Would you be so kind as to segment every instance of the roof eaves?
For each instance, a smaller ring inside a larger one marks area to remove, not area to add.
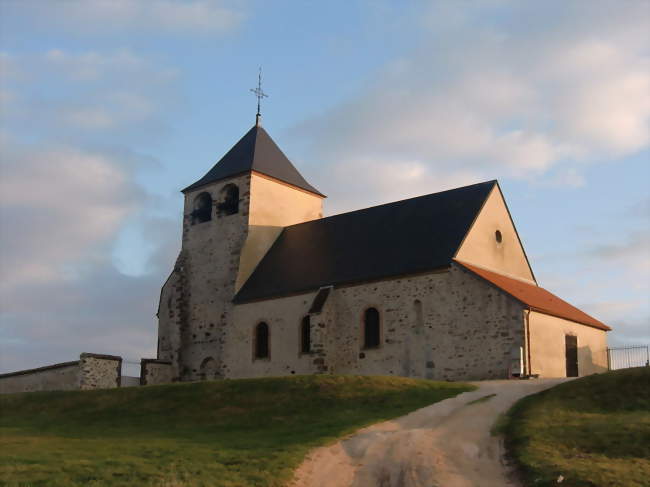
[[[456,259],[452,259],[464,269],[487,283],[494,288],[506,294],[519,303],[530,310],[575,322],[587,326],[611,332],[612,328],[598,320],[588,315],[594,322],[590,323],[580,319],[566,317],[554,311],[545,309],[530,305],[530,304],[514,295],[510,292],[492,281],[477,273],[470,268],[463,264],[463,262]],[[535,283],[535,286],[550,293],[549,291]],[[514,278],[504,275],[504,277]],[[527,282],[522,280],[523,283]]]

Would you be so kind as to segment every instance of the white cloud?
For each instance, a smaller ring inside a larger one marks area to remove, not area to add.
[[[171,114],[177,99],[176,83],[178,74],[175,70],[157,65],[127,49],[122,49],[106,52],[93,51],[75,52],[59,49],[52,49],[43,54],[35,55],[26,54],[7,56],[5,61],[21,65],[21,75],[2,79],[2,93],[7,93],[2,122],[5,128],[18,133],[24,132],[33,133],[41,130],[50,137],[64,136],[77,138],[80,131],[87,134],[101,133],[103,138],[110,134],[131,137],[138,133],[161,132],[164,128],[161,123],[163,113]]]
[[[650,65],[648,55],[650,20],[641,2],[617,4],[615,13],[609,14],[612,2],[574,2],[522,3],[476,2],[471,5],[440,1],[431,7],[431,16],[426,18],[422,45],[372,75],[363,92],[324,115],[301,123],[296,132],[314,141],[312,150],[324,160],[346,161],[350,167],[362,158],[376,159],[378,168],[388,161],[418,160],[424,174],[469,172],[487,180],[495,177],[544,178],[557,168],[629,155],[647,147],[650,141]],[[584,183],[576,169],[561,169],[553,182],[576,186]],[[508,23],[501,16],[503,7],[508,8]],[[348,181],[335,180],[331,186],[348,185]]]
[[[68,265],[88,259],[104,245],[110,242],[127,216],[135,210],[142,198],[130,177],[110,156],[67,147],[11,151],[4,147],[0,182],[1,228],[3,251],[0,255],[5,289],[32,283],[41,283],[59,279]]]
[[[74,33],[96,36],[122,31],[152,35],[168,34],[191,35],[220,35],[231,31],[239,26],[244,17],[241,7],[238,3],[218,0],[72,0],[62,2],[35,1],[19,2],[6,8],[14,15],[34,16],[34,9],[38,8],[38,18],[33,20],[48,23],[48,29],[57,28],[64,29],[67,34]]]

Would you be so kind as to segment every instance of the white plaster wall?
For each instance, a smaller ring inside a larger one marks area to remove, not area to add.
[[[261,175],[253,172],[251,179],[250,219],[249,225],[277,226],[283,227],[316,219],[322,218],[322,197]]]
[[[508,275],[520,278],[535,283],[534,278],[512,221],[510,217],[502,194],[496,184],[454,258]],[[494,235],[497,230],[501,232],[502,240],[499,244]]]
[[[529,314],[530,354],[531,374],[538,374],[542,377],[566,377],[565,335],[577,335],[578,355],[578,371],[580,376],[607,371],[607,336],[605,331],[560,318],[533,311]]]
[[[252,173],[250,183],[251,191],[248,235],[242,250],[235,291],[239,290],[243,285],[280,234],[284,227],[316,219],[323,218],[322,197],[269,178],[256,173]]]

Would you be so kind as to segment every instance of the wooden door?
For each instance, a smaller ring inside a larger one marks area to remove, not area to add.
[[[578,355],[577,340],[577,336],[567,335],[565,337],[566,363],[566,377],[578,377]]]

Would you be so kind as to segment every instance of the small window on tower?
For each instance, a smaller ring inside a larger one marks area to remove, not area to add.
[[[221,201],[218,205],[218,210],[220,214],[225,215],[230,215],[238,213],[239,207],[239,191],[238,187],[234,184],[228,184],[221,190]]]
[[[496,230],[495,234],[495,238],[497,243],[502,243],[502,235],[500,231],[498,230]]]
[[[191,218],[192,224],[203,223],[211,220],[212,212],[212,198],[210,194],[206,192],[203,192],[196,197],[194,201],[194,208],[191,214]]]

